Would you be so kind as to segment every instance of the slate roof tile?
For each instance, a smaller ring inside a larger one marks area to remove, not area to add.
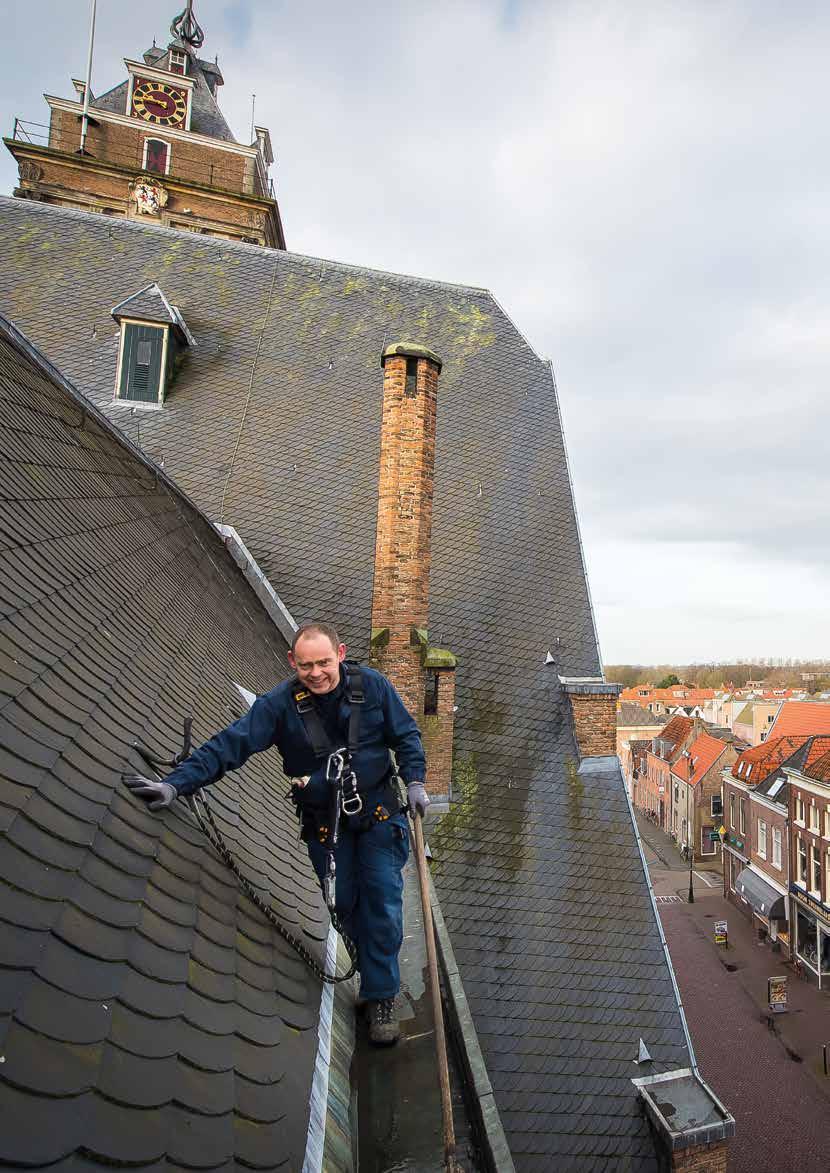
[[[297,1167],[304,1149],[308,1090],[317,1037],[320,986],[286,950],[205,842],[186,811],[157,818],[120,788],[117,776],[135,760],[131,741],[142,736],[169,753],[181,737],[182,713],[193,711],[203,732],[223,723],[233,679],[273,684],[274,664],[287,672],[284,646],[205,520],[143,467],[103,424],[79,412],[80,401],[4,334],[0,338],[0,385],[37,404],[27,412],[0,394],[0,483],[11,483],[27,508],[15,511],[14,550],[6,548],[8,602],[15,610],[0,627],[14,698],[4,711],[5,792],[8,832],[0,841],[0,937],[5,968],[0,971],[0,993],[6,1016],[0,1104],[14,1119],[0,1136],[0,1160],[29,1166],[56,1161],[67,1168],[120,1164],[229,1168],[249,1160],[260,1167]],[[272,890],[319,942],[326,918],[286,807],[265,802],[270,833],[250,813],[238,819],[239,789],[264,787],[263,767],[253,766],[220,793],[216,816],[233,834],[261,888]],[[293,1077],[281,1086],[278,1111],[265,1111],[265,1099],[289,1069]],[[237,1073],[250,1106],[238,1108]],[[254,631],[239,638],[240,614]],[[13,430],[25,418],[26,437]]]

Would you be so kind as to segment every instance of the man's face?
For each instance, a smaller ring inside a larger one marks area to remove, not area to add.
[[[344,644],[335,647],[327,636],[315,633],[310,633],[299,640],[293,653],[289,651],[288,656],[289,663],[296,672],[299,682],[313,694],[323,695],[337,687],[340,677],[339,664],[346,656],[346,648]]]

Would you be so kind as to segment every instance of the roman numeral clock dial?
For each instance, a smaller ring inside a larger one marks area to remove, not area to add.
[[[185,124],[187,109],[187,96],[185,91],[177,87],[156,81],[136,79],[132,97],[132,106],[133,114],[152,124],[169,127],[179,127]]]

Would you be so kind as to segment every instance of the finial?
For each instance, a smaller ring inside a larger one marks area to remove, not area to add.
[[[179,38],[194,49],[198,49],[204,44],[204,32],[194,17],[192,12],[193,0],[187,0],[186,9],[173,20],[169,30],[174,38]]]

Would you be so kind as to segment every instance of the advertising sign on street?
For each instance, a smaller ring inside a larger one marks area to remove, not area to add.
[[[787,976],[774,976],[768,978],[768,1002],[771,1010],[775,1012],[781,1012],[787,1009]]]
[[[724,920],[722,921],[716,921],[714,925],[714,940],[717,945],[728,945],[728,922]]]

